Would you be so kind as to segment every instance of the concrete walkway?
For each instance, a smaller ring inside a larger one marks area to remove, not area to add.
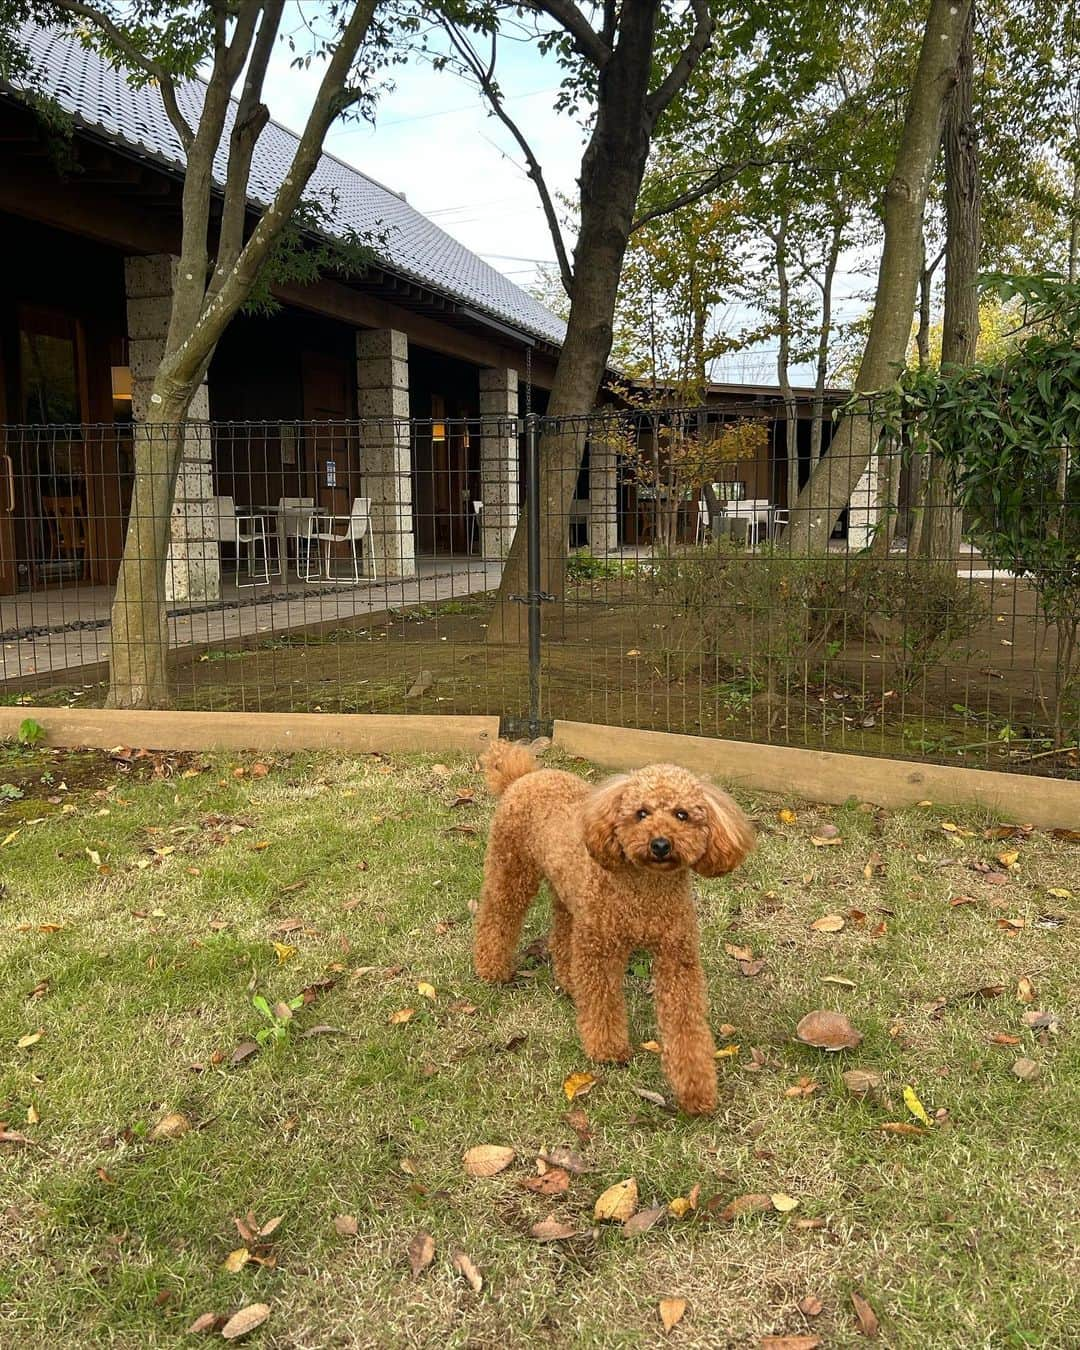
[[[418,558],[415,578],[330,586],[325,583],[309,586],[293,578],[251,588],[237,587],[231,578],[223,582],[221,603],[194,609],[171,608],[169,620],[170,647],[214,650],[243,637],[264,638],[329,623],[354,621],[357,617],[420,604],[433,605],[482,594],[498,587],[502,565],[474,558]],[[0,684],[43,673],[80,682],[81,669],[109,659],[111,640],[109,617],[112,595],[111,587],[69,587],[0,599]]]

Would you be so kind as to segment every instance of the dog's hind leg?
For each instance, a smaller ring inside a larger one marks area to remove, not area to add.
[[[516,828],[497,815],[492,826],[484,868],[484,879],[475,923],[474,944],[474,966],[479,977],[491,982],[508,982],[515,972],[517,948],[525,915],[539,888],[541,877],[538,869],[523,853],[516,838]]]
[[[566,994],[573,996],[572,975],[572,943],[573,921],[570,909],[554,894],[552,905],[552,927],[549,939],[549,949],[554,977],[557,983]]]

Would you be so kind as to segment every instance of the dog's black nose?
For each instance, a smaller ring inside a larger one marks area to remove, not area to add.
[[[665,837],[654,837],[650,842],[650,850],[653,856],[660,860],[667,858],[671,851],[671,841]]]

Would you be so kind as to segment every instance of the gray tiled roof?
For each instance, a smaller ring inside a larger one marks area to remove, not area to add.
[[[374,249],[389,269],[514,327],[559,345],[566,330],[560,319],[387,188],[334,157],[323,154],[306,194],[330,202],[336,195],[336,219],[344,230],[356,230],[379,240]],[[65,33],[31,24],[23,32],[35,64],[34,85],[55,99],[79,124],[164,164],[183,167],[183,150],[155,88],[132,89],[120,72]],[[249,192],[254,204],[266,206],[289,167],[298,137],[280,125],[270,121],[260,137],[253,160]],[[204,94],[203,83],[193,80],[179,89],[179,103],[190,123],[198,120]],[[228,140],[226,133],[215,164],[215,181],[223,184]]]

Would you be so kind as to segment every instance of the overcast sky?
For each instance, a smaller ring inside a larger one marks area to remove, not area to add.
[[[554,262],[553,246],[533,183],[526,176],[519,151],[509,132],[487,112],[480,94],[457,76],[413,61],[392,71],[393,88],[380,97],[374,126],[361,120],[335,124],[328,136],[325,149],[397,192],[446,231],[518,284],[526,287],[535,279],[538,265]],[[583,132],[571,116],[554,111],[560,73],[552,58],[544,58],[534,46],[507,42],[499,54],[499,76],[509,110],[530,141],[552,192],[573,193],[583,145]],[[291,70],[287,53],[280,48],[266,85],[273,117],[296,131],[302,126],[320,72]],[[733,354],[713,369],[714,379],[766,383],[776,382],[774,347],[767,342],[750,352]],[[850,271],[838,278],[838,312],[841,319],[853,317],[865,307],[855,294],[866,289],[867,280]],[[735,306],[727,311],[729,323],[738,329],[751,315]],[[792,370],[795,383],[813,380],[809,367]],[[858,259],[846,260],[853,269]]]

